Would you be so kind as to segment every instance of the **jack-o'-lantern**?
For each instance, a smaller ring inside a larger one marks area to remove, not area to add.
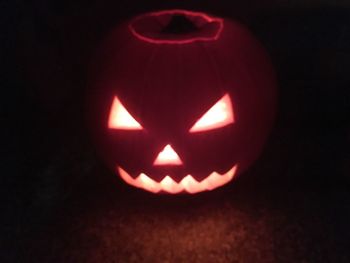
[[[266,139],[274,118],[276,99],[276,86],[274,73],[268,57],[264,50],[251,34],[238,23],[198,12],[179,10],[169,10],[144,14],[116,27],[97,52],[92,64],[88,105],[90,123],[98,150],[110,166],[128,184],[155,193],[196,193],[215,189],[226,184],[247,168],[258,156]]]

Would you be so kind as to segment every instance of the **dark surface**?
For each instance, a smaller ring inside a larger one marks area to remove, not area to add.
[[[255,165],[235,182],[216,191],[195,196],[156,196],[133,189],[125,185],[100,163],[88,138],[83,115],[84,74],[89,55],[102,35],[117,21],[139,11],[174,5],[130,5],[125,9],[88,3],[84,10],[79,2],[35,2],[29,6],[14,1],[2,3],[1,30],[1,139],[1,234],[0,262],[7,262],[350,262],[350,154],[350,109],[350,11],[345,9],[255,9],[251,12],[248,5],[231,7],[204,2],[203,9],[237,18],[248,25],[268,49],[276,66],[280,82],[280,102],[278,119],[263,155]]]

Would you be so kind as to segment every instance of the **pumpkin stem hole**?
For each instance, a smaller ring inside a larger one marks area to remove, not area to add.
[[[171,17],[171,19],[167,25],[163,28],[162,33],[169,34],[185,34],[193,32],[198,30],[197,26],[189,19],[184,15],[180,14],[176,14]]]

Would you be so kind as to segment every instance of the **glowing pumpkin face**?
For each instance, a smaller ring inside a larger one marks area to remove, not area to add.
[[[115,29],[97,54],[92,70],[93,75],[89,102],[90,122],[100,152],[109,165],[115,170],[125,182],[133,186],[155,193],[163,192],[172,194],[184,192],[195,193],[214,189],[226,184],[251,164],[259,155],[272,123],[274,115],[276,95],[274,73],[265,52],[249,33],[239,25],[231,21],[209,16],[205,14],[180,10],[169,10],[142,15]]]

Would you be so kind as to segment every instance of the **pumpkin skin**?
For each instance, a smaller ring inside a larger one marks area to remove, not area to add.
[[[91,65],[88,102],[89,121],[95,143],[99,152],[108,165],[128,184],[155,193],[196,193],[214,189],[226,184],[249,167],[259,156],[274,120],[276,104],[276,84],[274,71],[266,52],[254,37],[241,25],[231,20],[214,17],[203,13],[183,10],[167,10],[144,14],[116,27],[98,50]],[[214,126],[193,133],[193,126],[214,106],[224,99],[231,107],[231,121],[218,127]],[[116,119],[118,109],[126,110],[129,118],[121,121],[130,121],[130,127],[110,124]],[[171,157],[161,159],[161,151]]]

